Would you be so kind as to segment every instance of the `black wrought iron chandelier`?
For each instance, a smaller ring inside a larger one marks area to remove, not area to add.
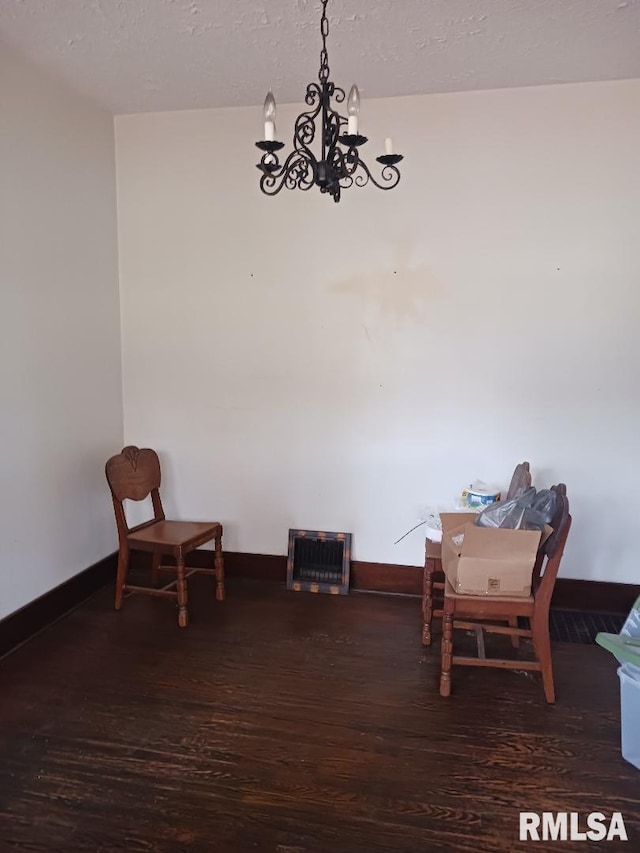
[[[262,173],[259,186],[264,194],[275,195],[283,188],[307,190],[317,185],[321,192],[330,194],[337,203],[340,199],[342,190],[352,186],[364,186],[371,181],[377,188],[386,190],[394,188],[401,178],[397,165],[403,158],[394,152],[391,138],[385,139],[385,153],[375,159],[383,166],[377,180],[360,156],[359,150],[368,140],[358,133],[359,94],[356,85],[352,86],[347,101],[348,118],[341,116],[332,106],[332,99],[339,104],[345,101],[345,91],[329,80],[330,73],[326,43],[329,27],[326,11],[328,0],[322,0],[321,32],[322,46],[320,58],[319,81],[308,84],[305,99],[309,109],[299,114],[294,127],[293,150],[282,164],[277,154],[285,145],[275,139],[276,102],[271,91],[267,94],[264,105],[265,139],[255,145],[264,152],[258,167]],[[310,147],[318,139],[321,156],[316,157]]]

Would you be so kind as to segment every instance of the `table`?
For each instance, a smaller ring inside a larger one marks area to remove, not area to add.
[[[423,645],[430,646],[432,637],[431,628],[433,617],[442,618],[443,614],[442,606],[434,610],[434,590],[440,591],[443,599],[444,595],[444,575],[442,570],[441,553],[441,544],[425,539],[425,558],[423,578],[422,612],[423,618],[422,641]]]

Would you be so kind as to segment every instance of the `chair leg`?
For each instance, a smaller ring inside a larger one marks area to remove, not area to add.
[[[215,556],[214,560],[215,566],[216,588],[216,599],[222,602],[225,598],[224,571],[224,565],[222,547],[222,529],[215,539]]]
[[[187,598],[187,586],[185,576],[185,567],[184,558],[177,559],[177,592],[179,612],[178,615],[178,623],[180,627],[187,627],[188,623]]]
[[[445,611],[443,617],[443,631],[441,651],[441,663],[440,696],[447,697],[450,695],[451,687],[451,675],[453,644],[453,610],[447,609],[447,602],[445,599]]]
[[[532,637],[536,656],[540,664],[545,696],[547,703],[551,704],[555,703],[555,695],[553,671],[549,629],[548,615],[543,619],[534,617],[532,620]]]
[[[158,583],[159,573],[159,568],[161,564],[161,554],[152,554],[152,583],[153,587],[157,587]]]
[[[432,638],[431,630],[431,626],[433,614],[433,564],[430,558],[426,558],[423,577],[423,617],[422,644],[425,646],[430,646]]]
[[[513,616],[508,618],[508,623],[510,627],[515,629],[519,628],[518,618],[517,616]],[[514,649],[519,649],[520,645],[520,637],[517,635],[511,635],[511,644]]]
[[[126,583],[129,559],[129,555],[128,551],[124,552],[120,549],[118,556],[115,597],[115,609],[117,610],[121,609],[124,590]]]

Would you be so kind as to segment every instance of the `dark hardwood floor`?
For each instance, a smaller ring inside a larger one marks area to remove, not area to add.
[[[360,594],[345,597],[290,593],[271,583],[229,581],[227,601],[218,604],[210,578],[197,578],[191,585],[191,627],[180,630],[170,603],[144,597],[130,598],[116,614],[108,588],[0,662],[1,703],[0,712],[0,851],[220,851],[288,853],[382,853],[386,851],[519,851],[533,846],[518,841],[519,811],[623,812],[630,842],[582,842],[577,849],[640,850],[640,773],[619,756],[619,687],[614,660],[597,646],[555,644],[554,651],[558,704],[546,707],[538,676],[494,670],[455,669],[451,699],[440,698],[438,645],[423,651],[418,600]],[[574,850],[577,842],[540,842],[533,849]]]

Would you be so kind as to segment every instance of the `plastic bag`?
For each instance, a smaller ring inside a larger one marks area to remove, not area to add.
[[[488,507],[480,513],[475,523],[479,526],[486,527],[531,530],[541,530],[552,520],[556,506],[556,493],[547,489],[538,491],[532,486],[527,488],[518,496],[509,501],[499,502]]]
[[[640,596],[632,608],[619,634],[606,633],[602,632],[597,634],[596,639],[597,643],[612,653],[620,664],[628,663],[633,665],[640,674]]]
[[[551,522],[555,513],[557,500],[556,492],[549,489],[544,489],[537,492],[534,497],[530,506],[526,509],[524,519],[525,529],[542,529]]]

